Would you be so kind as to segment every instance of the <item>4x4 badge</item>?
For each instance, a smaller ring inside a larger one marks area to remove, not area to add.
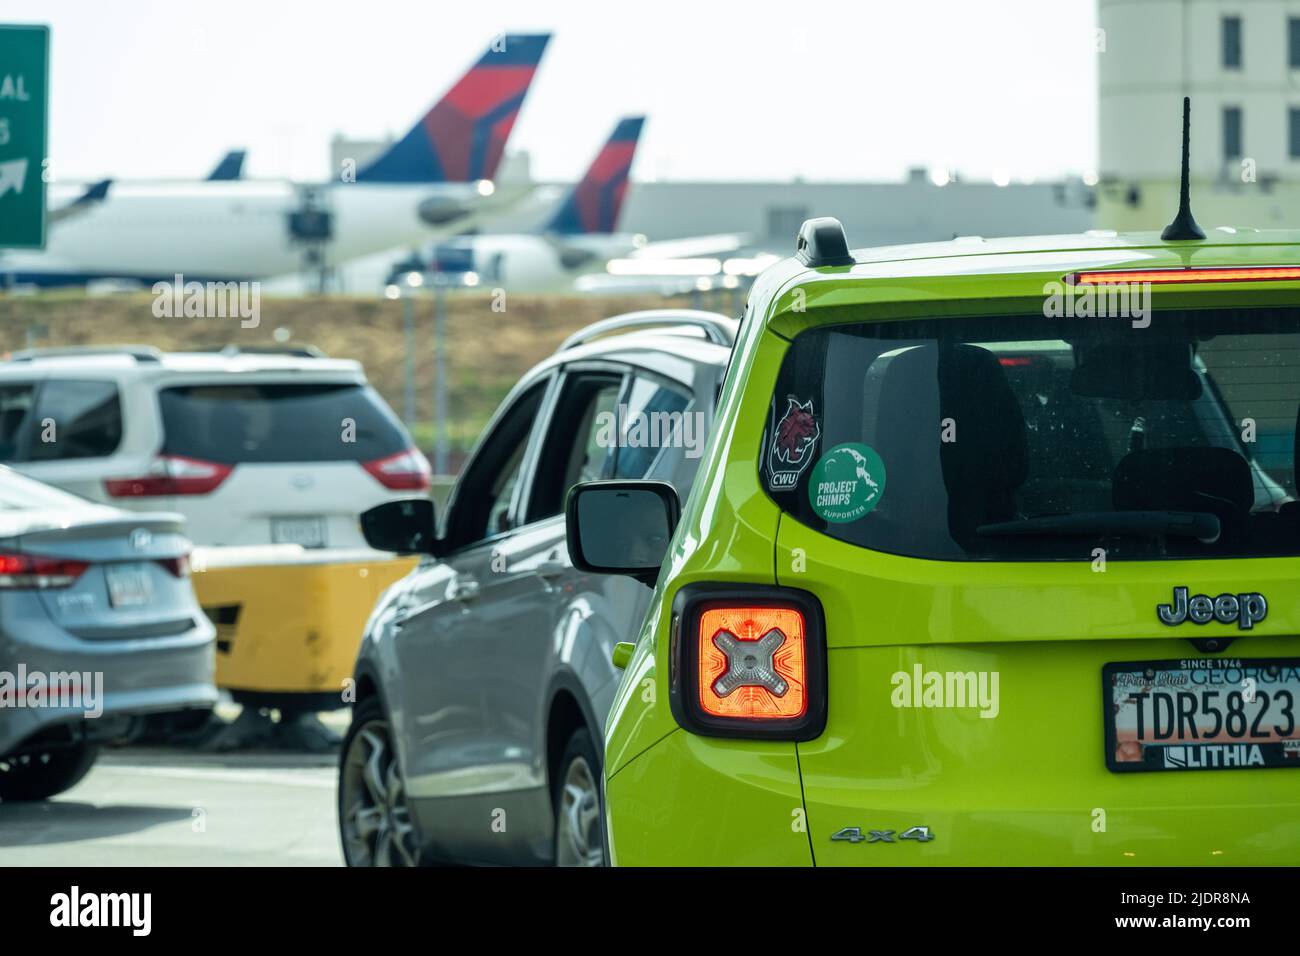
[[[820,426],[816,418],[812,399],[802,403],[793,396],[788,396],[786,411],[775,427],[769,451],[768,468],[768,484],[771,491],[784,491],[794,488],[803,472],[813,460],[815,447],[820,435]]]

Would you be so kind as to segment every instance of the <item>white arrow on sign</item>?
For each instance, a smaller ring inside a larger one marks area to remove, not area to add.
[[[21,194],[25,181],[28,161],[25,157],[0,163],[0,197],[2,197],[12,188],[16,194]]]

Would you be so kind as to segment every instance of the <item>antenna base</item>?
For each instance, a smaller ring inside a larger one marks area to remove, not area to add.
[[[1182,208],[1171,223],[1165,227],[1161,234],[1161,240],[1166,241],[1187,241],[1202,240],[1206,238],[1206,234],[1196,221],[1188,208]]]

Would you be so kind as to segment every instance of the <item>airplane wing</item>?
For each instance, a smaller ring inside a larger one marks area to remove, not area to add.
[[[631,253],[631,257],[641,259],[670,259],[712,257],[735,251],[749,243],[749,236],[741,233],[709,235],[672,240],[665,240],[647,243]]]

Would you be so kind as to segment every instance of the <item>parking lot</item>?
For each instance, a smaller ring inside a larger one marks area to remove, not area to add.
[[[0,805],[0,866],[332,866],[341,864],[335,816],[336,759],[329,755],[248,754],[204,755],[170,749],[122,749],[105,755],[81,783],[48,802]]]
[[[899,872],[1010,870],[1216,870],[1110,895],[1124,906],[1182,905],[1189,880],[1231,906],[1250,903],[1227,871],[1300,864],[1300,222],[1300,0],[1082,0],[730,6],[659,0],[629,34],[614,10],[499,0],[488,17],[387,0],[322,15],[285,4],[13,0],[0,25],[0,867],[38,901],[18,908],[51,927],[132,929],[158,884],[161,918],[192,922],[191,887],[235,882],[255,901],[219,929],[307,912],[317,933],[344,919],[318,904],[345,898],[381,946],[427,918],[391,888],[434,900],[440,883],[546,879],[618,891],[646,871],[841,868],[876,874],[881,895],[855,881],[846,926],[997,933],[1027,913],[1068,934],[1050,878],[1007,894],[991,879],[968,895],[895,879]],[[596,908],[640,923],[657,909],[536,899],[566,938]],[[1182,911],[1160,925],[1237,927],[1254,913]],[[496,921],[536,929],[508,894],[485,894]],[[749,920],[757,895],[718,898]],[[791,906],[840,912],[811,892]]]

